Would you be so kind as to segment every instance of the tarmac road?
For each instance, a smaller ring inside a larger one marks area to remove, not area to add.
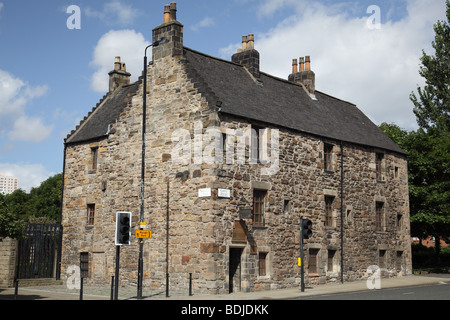
[[[219,300],[238,301],[261,300],[277,300],[300,299],[318,300],[328,296],[332,299],[337,299],[346,297],[333,294],[350,293],[349,297],[357,299],[380,299],[385,300],[405,298],[421,300],[434,294],[436,299],[450,299],[450,275],[434,275],[422,276],[412,275],[407,277],[384,279],[380,280],[381,290],[369,290],[366,281],[359,281],[321,285],[311,288],[307,286],[305,292],[301,292],[299,288],[295,288],[254,292],[238,292],[231,294],[212,295],[196,294],[190,296],[186,293],[171,293],[169,297],[165,297],[165,292],[144,293],[144,300],[171,301],[175,300],[194,301],[210,301]],[[79,300],[79,290],[68,290],[65,285],[47,287],[19,288],[16,300]],[[83,295],[83,300],[110,300],[110,287],[90,287],[86,286]],[[136,300],[136,288],[119,288],[119,300]],[[0,300],[15,300],[14,288],[0,288]],[[414,292],[408,287],[421,287],[422,295],[408,292]],[[404,290],[397,293],[391,288],[400,288]]]

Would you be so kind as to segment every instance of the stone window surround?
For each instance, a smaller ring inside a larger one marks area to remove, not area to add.
[[[326,211],[325,205],[326,207],[325,201],[326,197],[334,197],[333,204],[335,200],[338,199],[338,193],[336,190],[324,189],[323,190],[323,196],[324,214],[326,214],[325,209]],[[336,207],[335,209],[333,205],[332,212],[332,225],[330,226],[327,225],[325,219],[326,221],[326,217],[324,215],[324,222],[326,231],[327,230],[336,230],[336,217],[337,219]]]

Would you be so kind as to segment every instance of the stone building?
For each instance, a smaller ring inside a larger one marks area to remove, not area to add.
[[[194,292],[223,293],[239,290],[252,291],[299,286],[300,270],[296,262],[300,254],[300,215],[313,221],[313,236],[305,241],[304,252],[305,280],[312,284],[340,280],[341,272],[345,281],[368,278],[368,266],[379,265],[385,277],[411,274],[411,261],[407,163],[405,152],[394,143],[354,105],[316,90],[310,57],[294,61],[290,79],[281,79],[265,73],[259,69],[259,54],[254,45],[254,35],[244,36],[242,47],[229,62],[183,47],[183,26],[176,18],[176,3],[165,7],[164,22],[153,30],[153,42],[166,37],[167,42],[153,48],[152,59],[148,65],[146,89],[142,78],[131,84],[124,64],[117,57],[114,70],[110,72],[110,90],[65,141],[65,154],[62,222],[64,228],[61,275],[72,265],[79,265],[81,254],[89,259],[88,283],[108,284],[115,270],[115,220],[117,211],[132,212],[133,233],[139,228],[141,199],[143,193],[144,220],[153,237],[143,241],[143,286],[164,290],[168,273],[171,288],[187,291],[189,274],[192,274]],[[120,248],[120,285],[137,285],[139,246],[134,236],[130,245]],[[145,145],[142,140],[143,92],[146,96]],[[141,179],[143,144],[145,148],[144,187],[141,194]]]

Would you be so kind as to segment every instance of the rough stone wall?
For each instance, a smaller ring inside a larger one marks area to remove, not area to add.
[[[312,283],[332,281],[340,277],[341,251],[341,174],[340,170],[341,150],[339,142],[320,139],[286,130],[280,130],[280,169],[276,175],[260,176],[261,165],[222,165],[218,173],[218,186],[232,190],[232,198],[225,206],[223,217],[225,228],[222,243],[232,247],[230,231],[232,223],[238,216],[239,207],[251,209],[253,189],[267,189],[265,227],[252,226],[252,219],[245,220],[248,227],[248,242],[243,254],[247,260],[244,270],[246,289],[251,290],[285,287],[297,283],[300,277],[297,262],[299,255],[299,214],[313,221],[313,237],[305,241],[305,263],[308,280]],[[343,217],[344,229],[344,280],[353,280],[367,278],[367,268],[374,264],[386,269],[383,275],[400,275],[411,274],[411,260],[407,171],[407,163],[403,156],[385,153],[382,164],[383,181],[377,181],[375,158],[376,150],[344,143]],[[269,276],[258,277],[258,252],[267,252],[269,259]],[[331,227],[325,224],[325,196],[334,196]],[[221,126],[235,129],[251,125],[235,118],[224,116]],[[324,142],[333,146],[331,170],[324,170]],[[376,230],[376,201],[384,204],[384,215],[381,232]],[[317,273],[308,272],[311,250],[317,250]],[[380,250],[386,250],[385,262],[380,261]],[[328,262],[329,249],[333,254]]]
[[[313,221],[313,237],[305,242],[305,267],[310,284],[336,280],[340,274],[340,230],[341,176],[340,171],[341,149],[338,142],[325,140],[283,129],[271,128],[279,131],[279,171],[272,175],[261,175],[264,164],[248,164],[249,155],[247,146],[244,164],[210,163],[196,160],[193,153],[182,162],[178,156],[195,150],[198,137],[209,128],[218,127],[224,134],[228,128],[243,131],[252,125],[245,120],[225,115],[218,116],[213,100],[204,84],[181,56],[165,56],[148,67],[145,190],[144,220],[153,234],[153,238],[144,241],[144,287],[165,289],[166,270],[170,275],[171,289],[187,292],[189,272],[193,275],[195,292],[226,293],[229,287],[229,261],[232,248],[242,248],[240,289],[244,291],[281,288],[299,285],[300,269],[297,265],[299,254],[299,214]],[[62,276],[69,265],[79,265],[79,252],[90,252],[90,283],[108,284],[115,267],[114,227],[116,210],[132,211],[134,231],[139,224],[140,198],[142,97],[142,85],[104,140],[67,146],[63,219],[64,226]],[[382,161],[383,181],[377,181],[376,150],[344,143],[344,277],[349,280],[367,277],[366,271],[369,265],[380,265],[380,251],[385,251],[384,260],[387,275],[411,274],[411,256],[409,236],[409,209],[406,159],[386,152]],[[133,238],[132,245],[121,249],[121,285],[137,284],[138,241]],[[266,190],[265,226],[255,226],[248,214],[253,208],[253,189]],[[325,226],[325,196],[334,196],[332,226]],[[376,231],[376,202],[384,203],[383,231]],[[331,171],[324,170],[324,143],[333,145]],[[246,242],[233,241],[237,221],[243,220]],[[95,171],[89,168],[91,148],[99,149],[98,166]],[[259,276],[259,253],[266,253],[266,276]],[[92,226],[87,223],[87,204],[95,204],[95,220]],[[316,252],[317,273],[309,272],[312,252]],[[212,197],[199,197],[198,189],[211,188]],[[218,197],[218,188],[231,190],[230,198]],[[400,252],[402,261],[401,271],[395,266]],[[404,226],[396,231],[398,215]],[[335,255],[328,259],[329,250]]]
[[[14,285],[15,268],[16,262],[17,253],[18,241],[13,239],[5,238],[0,241],[0,288],[11,287]]]

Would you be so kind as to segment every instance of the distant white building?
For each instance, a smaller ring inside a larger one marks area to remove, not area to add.
[[[0,173],[0,193],[4,194],[4,195],[13,193],[14,191],[18,189],[18,178],[16,177],[12,177],[4,175],[6,174]]]

